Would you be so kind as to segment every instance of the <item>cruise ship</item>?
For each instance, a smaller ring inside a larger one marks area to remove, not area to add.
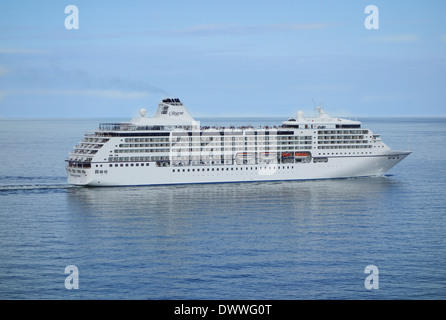
[[[177,98],[167,98],[160,101],[154,117],[146,117],[146,109],[140,109],[140,115],[129,122],[117,123],[102,123],[97,130],[86,132],[82,140],[69,155],[66,168],[69,184],[85,186],[126,186],[267,181],[275,181],[344,178],[383,175],[412,152],[408,151],[393,151],[381,140],[380,135],[361,127],[361,122],[346,119],[330,117],[321,107],[317,107],[317,116],[305,119],[302,111],[298,111],[295,116],[282,122],[280,126],[264,126],[256,128],[251,126],[235,127],[215,127],[203,126],[191,116],[184,104]]]

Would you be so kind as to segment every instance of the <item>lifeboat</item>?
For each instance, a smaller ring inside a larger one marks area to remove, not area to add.
[[[276,153],[270,152],[261,152],[260,155],[260,156],[264,157],[263,156],[269,157],[268,156],[276,155]]]
[[[254,157],[254,153],[247,152],[243,152],[241,153],[237,153],[236,156],[238,158],[252,158]]]
[[[309,156],[309,153],[307,152],[295,152],[295,156],[296,158],[307,157]]]

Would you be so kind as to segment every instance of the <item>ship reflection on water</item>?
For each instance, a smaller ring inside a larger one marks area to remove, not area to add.
[[[368,206],[375,207],[378,201],[384,197],[389,190],[398,187],[398,179],[384,177],[377,177],[302,181],[278,182],[265,182],[213,184],[158,186],[97,188],[81,187],[69,188],[68,197],[70,205],[78,207],[84,214],[124,215],[129,214],[147,215],[162,214],[180,215],[184,213],[200,213],[207,214],[216,213],[229,214],[246,211],[259,211],[274,214],[281,211],[298,214],[310,214],[343,206],[344,211],[355,212],[354,206],[360,202],[362,210]]]

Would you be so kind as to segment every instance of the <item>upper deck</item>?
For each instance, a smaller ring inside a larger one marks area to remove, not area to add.
[[[199,121],[195,121],[185,107],[178,98],[163,99],[159,105],[154,117],[146,117],[146,109],[140,109],[140,117],[134,118],[130,122],[116,123],[101,123],[98,130],[92,132],[91,135],[102,136],[126,136],[147,135],[151,133],[154,135],[160,135],[160,131],[168,132],[173,131],[191,132],[200,131],[217,131],[221,134],[243,134],[245,131],[248,135],[252,131],[276,130],[279,132],[287,132],[292,135],[296,129],[302,130],[307,129],[348,129],[361,128],[361,122],[345,119],[329,117],[320,107],[317,108],[319,116],[311,118],[304,118],[302,110],[296,113],[297,117],[286,120],[279,126],[266,126],[254,127],[250,125],[238,126],[201,126]]]

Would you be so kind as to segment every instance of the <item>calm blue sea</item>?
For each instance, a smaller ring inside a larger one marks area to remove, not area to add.
[[[382,177],[292,182],[215,184],[149,187],[85,188],[66,185],[64,160],[75,145],[82,139],[84,131],[97,128],[99,122],[110,122],[110,119],[72,120],[0,120],[0,299],[446,299],[446,118],[363,118],[363,126],[381,135],[385,142],[394,149],[413,150],[411,155]],[[216,125],[261,124],[279,124],[275,119],[268,122],[257,119],[202,119],[202,124]],[[365,268],[371,264],[379,269],[379,289],[365,289]],[[65,267],[75,265],[78,269],[79,288],[70,290],[65,288]]]

